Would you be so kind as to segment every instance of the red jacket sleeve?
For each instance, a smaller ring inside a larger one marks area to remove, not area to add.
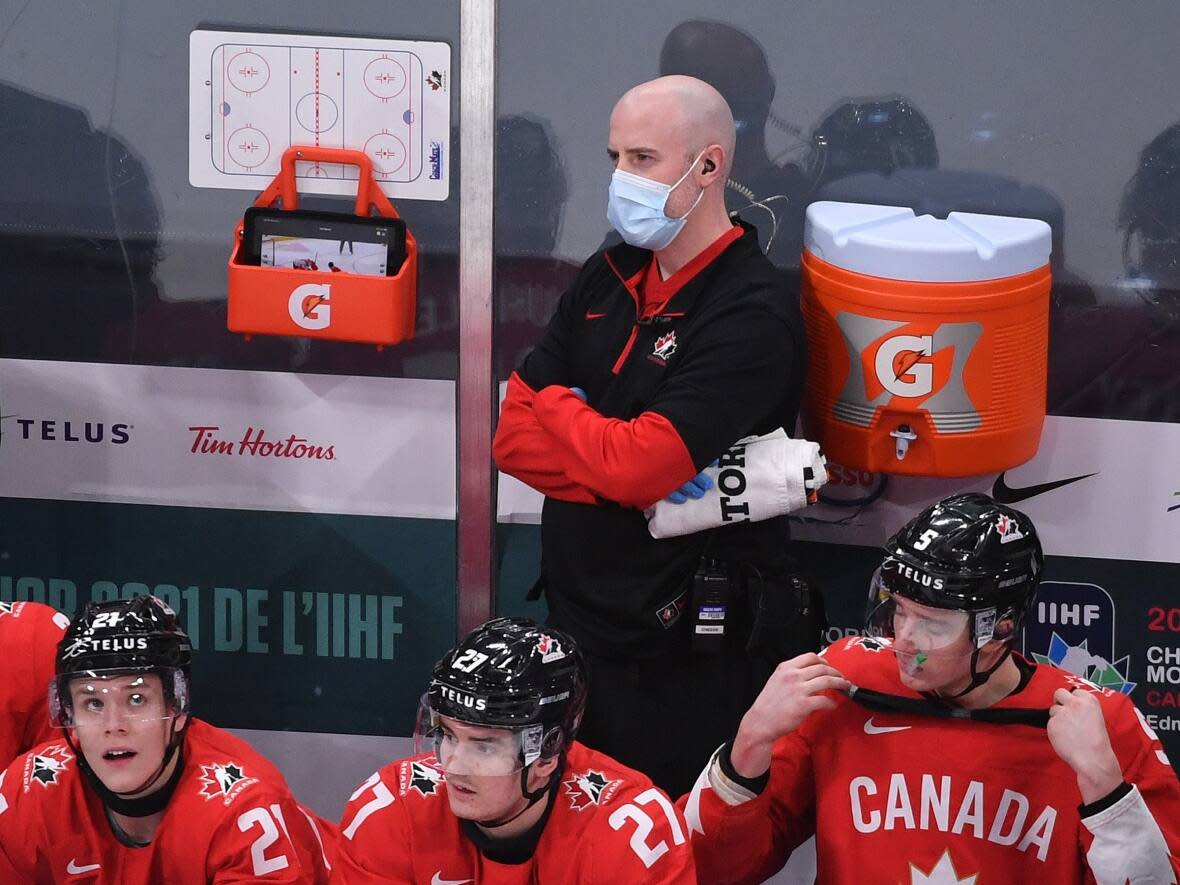
[[[533,407],[540,428],[556,441],[565,474],[574,482],[597,491],[602,497],[626,506],[642,509],[648,507],[696,475],[697,471],[687,447],[672,423],[662,415],[649,411],[630,421],[603,417],[567,388],[552,385],[537,393]]]
[[[570,479],[563,470],[564,454],[558,441],[539,424],[533,408],[536,393],[514,372],[509,380],[493,444],[493,455],[498,468],[547,496],[570,502],[596,504],[596,496],[589,488]]]

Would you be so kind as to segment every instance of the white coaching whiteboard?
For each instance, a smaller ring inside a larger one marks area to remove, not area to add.
[[[362,150],[371,157],[375,176],[391,199],[446,200],[449,180],[451,59],[450,45],[440,42],[195,30],[190,35],[190,77],[189,180],[193,186],[261,191],[279,170],[281,154],[293,144]],[[300,192],[322,194],[355,194],[356,167],[309,162],[296,164]]]

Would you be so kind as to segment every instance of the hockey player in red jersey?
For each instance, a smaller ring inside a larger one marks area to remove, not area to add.
[[[1155,734],[1127,696],[1050,666],[1033,664],[1011,650],[1042,573],[1043,557],[1034,527],[1026,515],[974,493],[949,497],[921,513],[886,544],[886,556],[871,585],[866,636],[842,640],[818,656],[805,654],[781,665],[743,719],[736,737],[713,756],[684,805],[702,883],[759,883],[778,870],[795,847],[815,835],[819,884],[877,882],[910,885],[1012,883],[1175,883],[1180,869],[1180,784]]]
[[[347,885],[366,883],[509,885],[577,883],[583,885],[647,883],[668,885],[697,882],[683,821],[670,800],[646,777],[574,741],[586,700],[585,664],[568,636],[525,619],[496,619],[476,629],[436,665],[415,738],[431,751],[386,766],[361,784],[346,807],[332,882]]]
[[[50,688],[49,710],[62,730],[58,739],[39,746],[16,759],[0,777],[0,881],[30,883],[84,882],[88,885],[204,885],[208,883],[325,883],[329,868],[322,841],[327,839],[293,798],[279,771],[244,742],[191,716],[189,707],[191,644],[171,610],[153,596],[88,605],[71,623],[57,650],[56,678]]]
[[[58,642],[70,619],[49,606],[35,602],[0,602],[0,654],[3,658],[3,676],[0,680],[0,765],[5,767],[20,753],[55,736],[55,732],[49,722],[46,687],[54,675],[54,659]]]

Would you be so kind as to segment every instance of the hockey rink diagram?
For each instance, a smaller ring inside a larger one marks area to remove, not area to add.
[[[278,171],[283,151],[293,145],[363,150],[372,159],[374,176],[389,196],[439,200],[447,197],[450,131],[450,49],[445,43],[230,33],[194,30],[190,42],[190,182],[195,186],[261,190]],[[358,173],[355,166],[309,162],[296,165],[301,192],[336,194],[353,192]]]

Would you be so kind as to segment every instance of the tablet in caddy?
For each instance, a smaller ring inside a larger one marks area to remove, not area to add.
[[[400,218],[368,217],[314,210],[285,210],[262,207],[251,207],[245,211],[243,230],[242,263],[256,265],[326,272],[342,272],[382,276],[396,276],[405,259],[405,224]]]

